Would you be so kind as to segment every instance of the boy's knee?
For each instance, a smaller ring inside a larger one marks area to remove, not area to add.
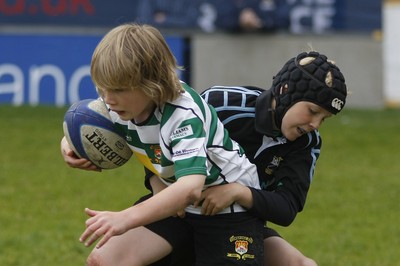
[[[316,262],[313,260],[309,258],[305,258],[301,261],[303,262],[299,265],[304,266],[318,266]]]
[[[86,265],[89,266],[101,266],[105,264],[102,264],[102,261],[100,256],[94,252],[91,252],[86,261]]]

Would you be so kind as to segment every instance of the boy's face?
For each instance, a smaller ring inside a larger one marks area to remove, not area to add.
[[[118,114],[121,119],[126,121],[133,120],[137,123],[145,121],[149,116],[152,112],[155,106],[154,102],[141,91],[136,89],[137,90],[121,89],[117,89],[113,90],[105,90],[101,91],[101,95],[104,100],[106,104],[108,104],[110,109]]]
[[[319,128],[324,120],[332,115],[332,114],[320,106],[310,102],[305,101],[301,101],[293,105],[285,114],[282,121],[281,132],[288,140],[293,141],[298,138],[302,135],[312,131]]]

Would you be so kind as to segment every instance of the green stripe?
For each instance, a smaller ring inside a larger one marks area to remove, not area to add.
[[[176,160],[175,167],[177,169],[181,169],[175,172],[175,176],[178,178],[184,176],[192,174],[196,174],[207,175],[207,170],[205,166],[206,164],[206,158],[204,157],[191,157],[193,158],[184,159],[177,161]]]

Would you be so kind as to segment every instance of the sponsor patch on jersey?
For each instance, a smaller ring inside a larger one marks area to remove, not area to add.
[[[193,153],[198,153],[199,149],[200,148],[194,148],[190,149],[186,149],[175,151],[173,155],[174,157],[186,155]]]
[[[193,131],[191,125],[188,125],[177,129],[172,133],[171,140],[173,140],[177,139],[182,138],[193,135]]]

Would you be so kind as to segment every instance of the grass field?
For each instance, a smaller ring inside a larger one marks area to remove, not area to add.
[[[59,141],[62,134],[62,120],[65,109],[50,107],[12,107],[0,105],[0,205],[0,265],[49,266],[82,265],[90,251],[77,241],[84,227],[85,216],[83,211],[85,207],[100,209],[118,210],[128,206],[145,192],[142,181],[143,169],[132,160],[121,168],[100,173],[87,172],[69,168],[64,164],[59,151]],[[335,265],[386,266],[400,265],[400,225],[400,209],[399,205],[400,175],[399,149],[400,145],[400,110],[373,111],[369,110],[346,110],[337,117],[328,120],[321,130],[324,144],[306,206],[289,228],[276,227],[284,237],[323,266]]]

